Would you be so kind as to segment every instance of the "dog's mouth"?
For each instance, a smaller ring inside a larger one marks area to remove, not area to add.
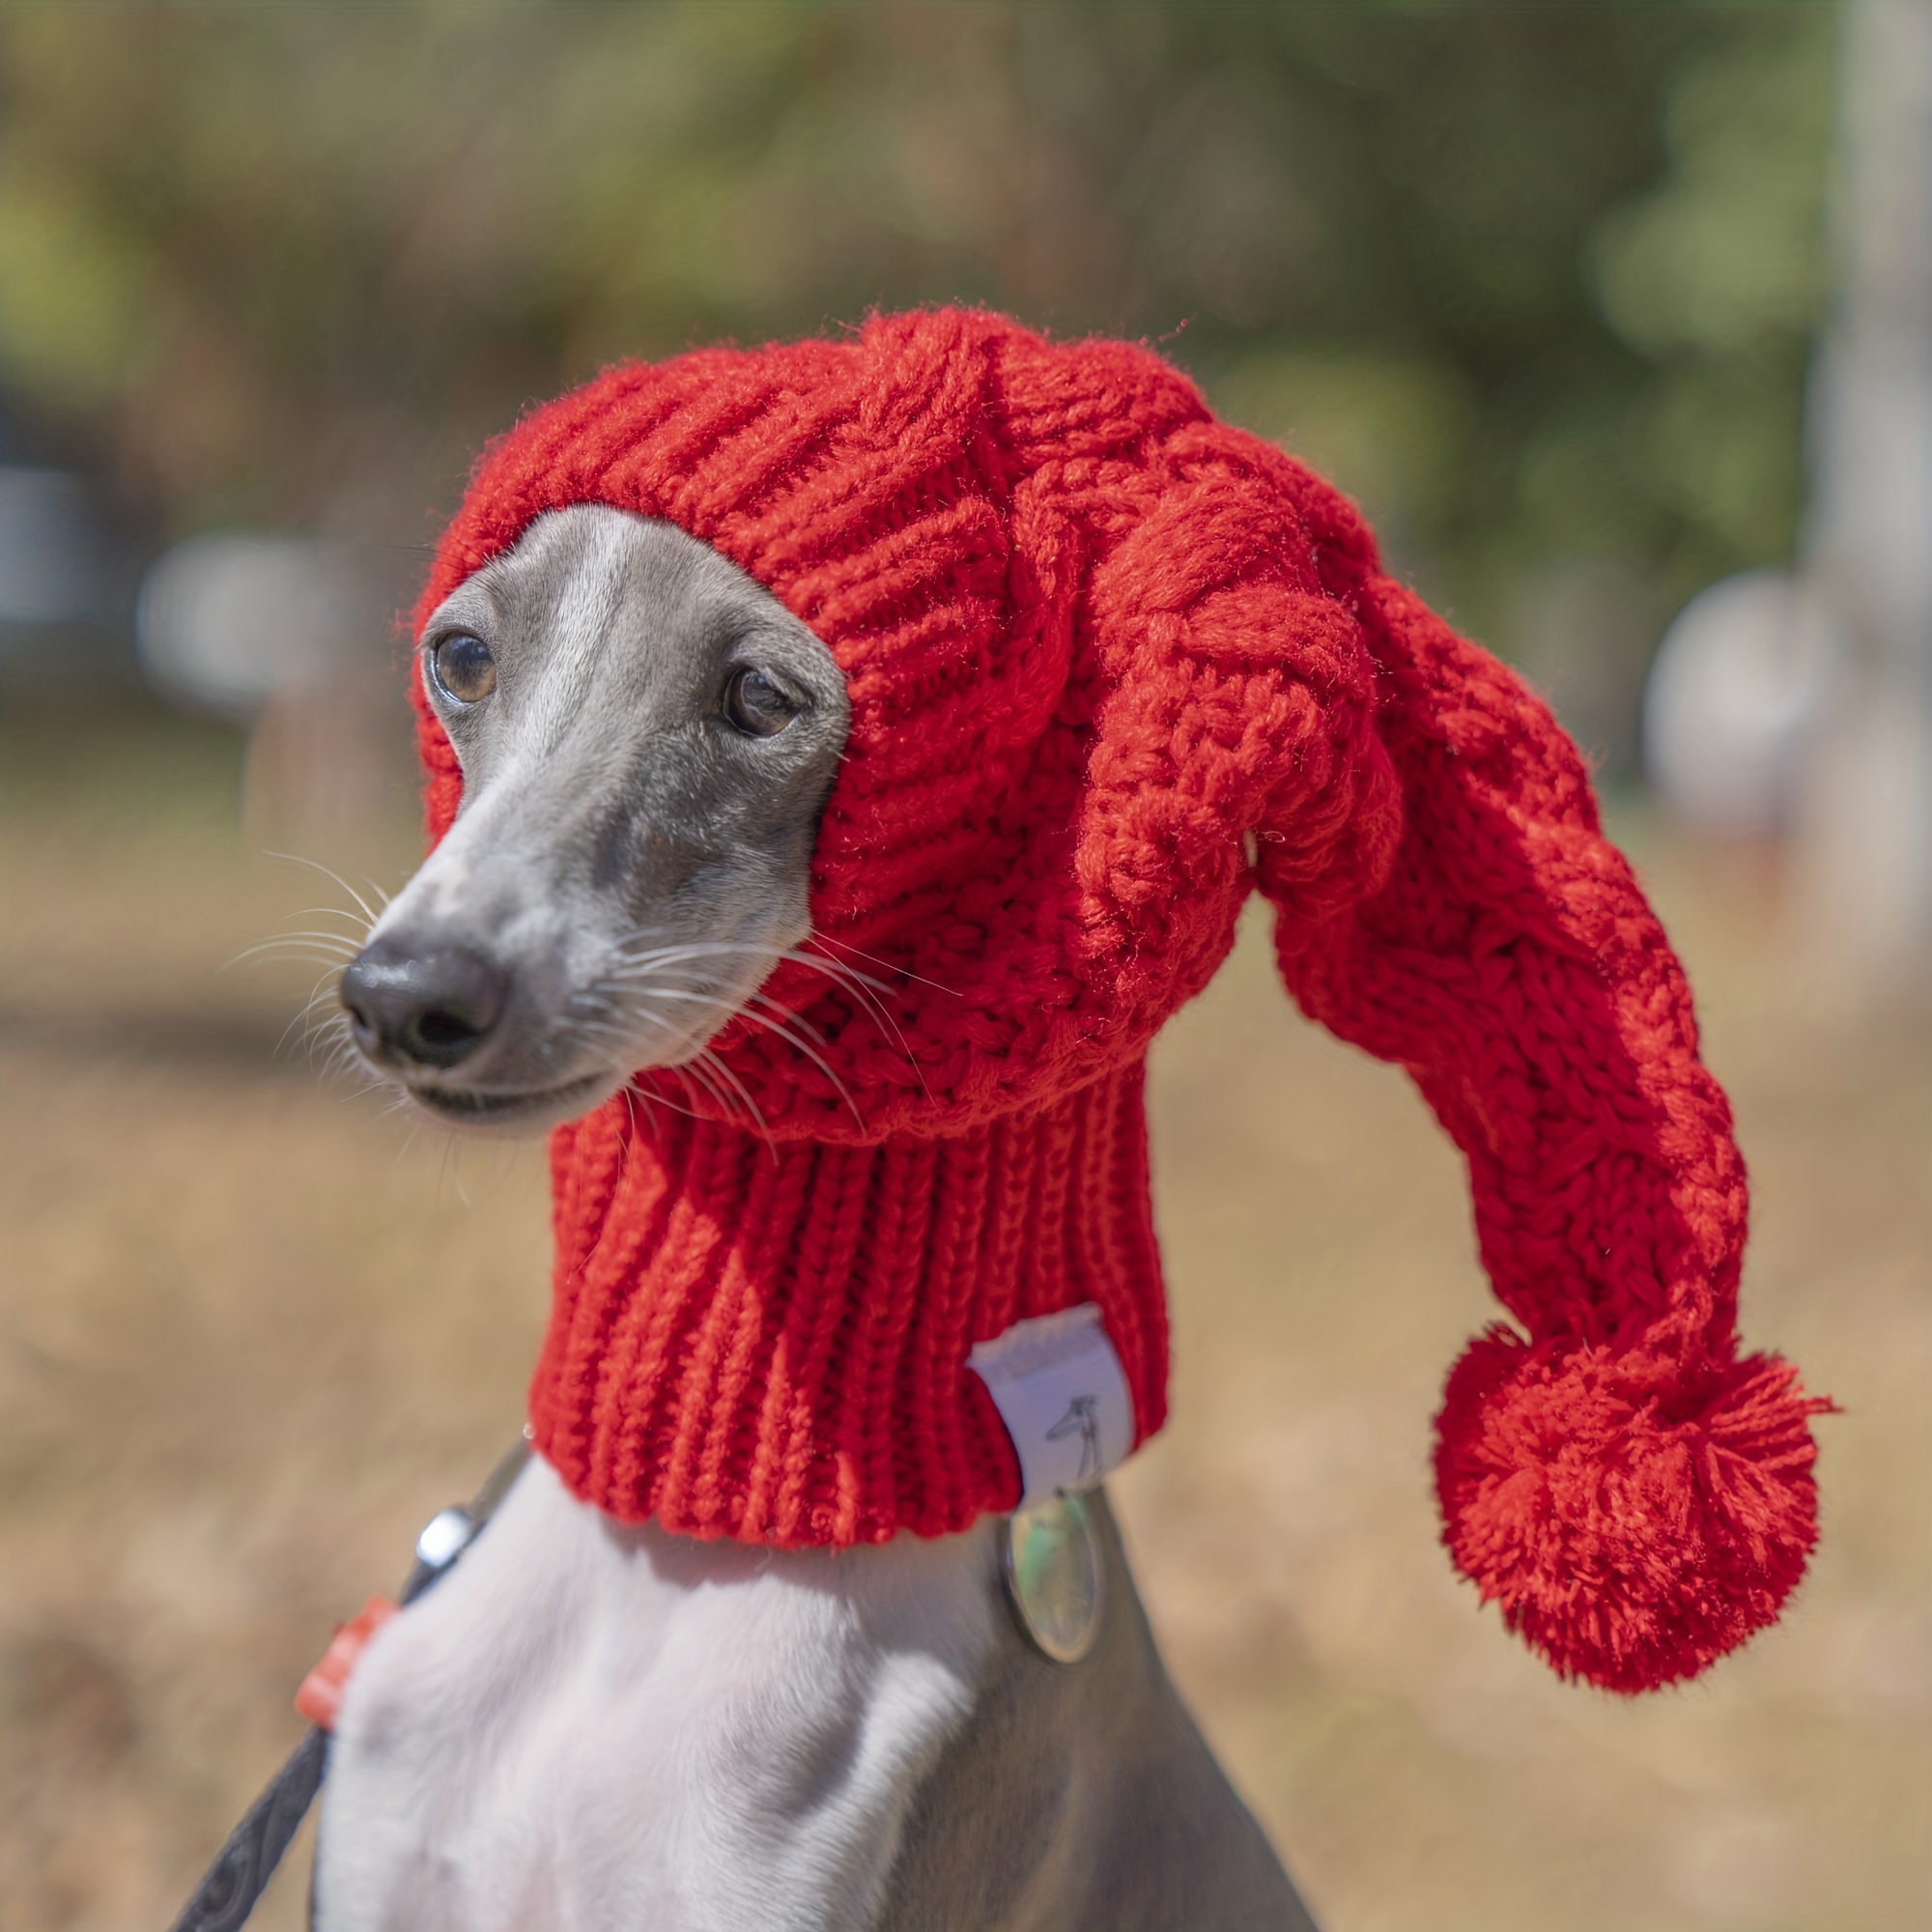
[[[615,1083],[612,1075],[601,1071],[552,1087],[512,1092],[464,1089],[424,1083],[406,1086],[408,1098],[438,1121],[451,1125],[489,1128],[557,1123],[586,1112]]]

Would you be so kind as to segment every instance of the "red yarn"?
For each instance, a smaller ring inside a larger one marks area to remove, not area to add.
[[[785,1547],[884,1540],[900,1527],[937,1535],[1017,1499],[1019,1464],[990,1397],[962,1365],[973,1345],[1026,1317],[1096,1301],[1122,1362],[1143,1437],[1165,1420],[1166,1338],[1148,1184],[1141,1064],[1133,1061],[1066,1097],[948,1136],[895,1135],[875,1145],[761,1139],[735,1126],[617,1104],[559,1132],[553,1152],[559,1251],[555,1309],[530,1400],[537,1442],[573,1489],[619,1516]]]
[[[1520,1327],[1479,1339],[1454,1374],[1439,1423],[1438,1486],[1455,1560],[1558,1668],[1626,1690],[1687,1676],[1773,1618],[1816,1539],[1808,1401],[1781,1364],[1736,1360],[1735,1305],[1747,1190],[1723,1095],[1701,1065],[1684,976],[1622,858],[1602,838],[1583,765],[1541,702],[1382,573],[1353,507],[1280,451],[1215,422],[1187,381],[1145,350],[1111,342],[1052,345],[991,314],[936,311],[874,319],[856,337],[623,366],[533,414],[487,453],[440,552],[418,618],[548,509],[594,500],[674,522],[766,584],[830,646],[849,683],[852,733],[813,856],[815,944],[889,983],[877,1000],[790,963],[764,989],[821,1034],[831,1077],[769,1031],[735,1022],[714,1042],[771,1136],[652,1074],[554,1142],[557,1299],[531,1397],[537,1442],[578,1493],[619,1517],[792,1547],[955,1530],[1018,1495],[1016,1459],[966,1353],[1018,1319],[1094,1300],[1124,1366],[1142,1439],[1163,1421],[1166,1334],[1139,1090],[1147,1043],[1226,956],[1240,902],[1258,885],[1275,904],[1282,974],[1312,1016],[1410,1073],[1468,1159],[1482,1257]],[[454,753],[419,699],[432,837],[461,802]]]

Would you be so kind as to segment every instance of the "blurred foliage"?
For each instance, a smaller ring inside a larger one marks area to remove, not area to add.
[[[1144,334],[1195,370],[1229,413],[1289,442],[1361,496],[1402,567],[1507,647],[1514,587],[1568,558],[1618,569],[1662,608],[1720,572],[1785,554],[1797,516],[1803,365],[1821,306],[1833,24],[1830,11],[1690,7],[1406,8],[688,6],[5,13],[0,18],[0,384],[24,433],[88,448],[162,527],[378,518],[418,541],[478,441],[523,406],[619,355],[836,327],[881,303],[988,300],[1057,330]]]

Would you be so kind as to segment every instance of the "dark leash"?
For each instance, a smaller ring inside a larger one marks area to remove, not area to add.
[[[229,1837],[176,1921],[171,1932],[235,1932],[246,1922],[316,1797],[327,1772],[329,1732],[319,1725],[311,1728]],[[469,1506],[447,1508],[431,1520],[417,1540],[414,1565],[397,1600],[406,1607],[450,1571],[483,1528],[530,1457],[528,1440],[521,1440],[497,1464]]]

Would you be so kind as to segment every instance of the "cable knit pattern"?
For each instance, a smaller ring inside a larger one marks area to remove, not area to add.
[[[812,1024],[835,1080],[769,1031],[735,1021],[715,1041],[768,1132],[652,1076],[555,1138],[556,1308],[531,1397],[537,1441],[578,1493],[619,1517],[792,1547],[955,1530],[1018,1495],[1017,1461],[965,1355],[1017,1319],[1095,1300],[1124,1365],[1142,1439],[1163,1421],[1166,1324],[1147,1183],[1141,1064],[1153,1034],[1220,964],[1251,889],[1274,902],[1282,974],[1307,1012],[1407,1069],[1468,1160],[1482,1257],[1516,1325],[1480,1337],[1452,1377],[1438,1430],[1437,1481],[1454,1559],[1559,1669],[1630,1690],[1689,1675],[1774,1617],[1816,1539],[1809,1401],[1775,1358],[1738,1359],[1734,1313],[1747,1196],[1722,1094],[1701,1065],[1684,976],[1622,859],[1602,838],[1582,763],[1537,698],[1383,574],[1351,505],[1278,450],[1215,422],[1189,382],[1146,350],[1112,342],[1053,345],[994,315],[942,310],[874,319],[855,337],[622,366],[532,415],[487,453],[439,554],[418,619],[546,510],[592,500],[672,521],[765,582],[831,648],[849,683],[852,733],[813,855],[814,945],[885,983],[876,999],[787,963],[764,991]],[[417,696],[433,838],[461,805],[454,753]]]

